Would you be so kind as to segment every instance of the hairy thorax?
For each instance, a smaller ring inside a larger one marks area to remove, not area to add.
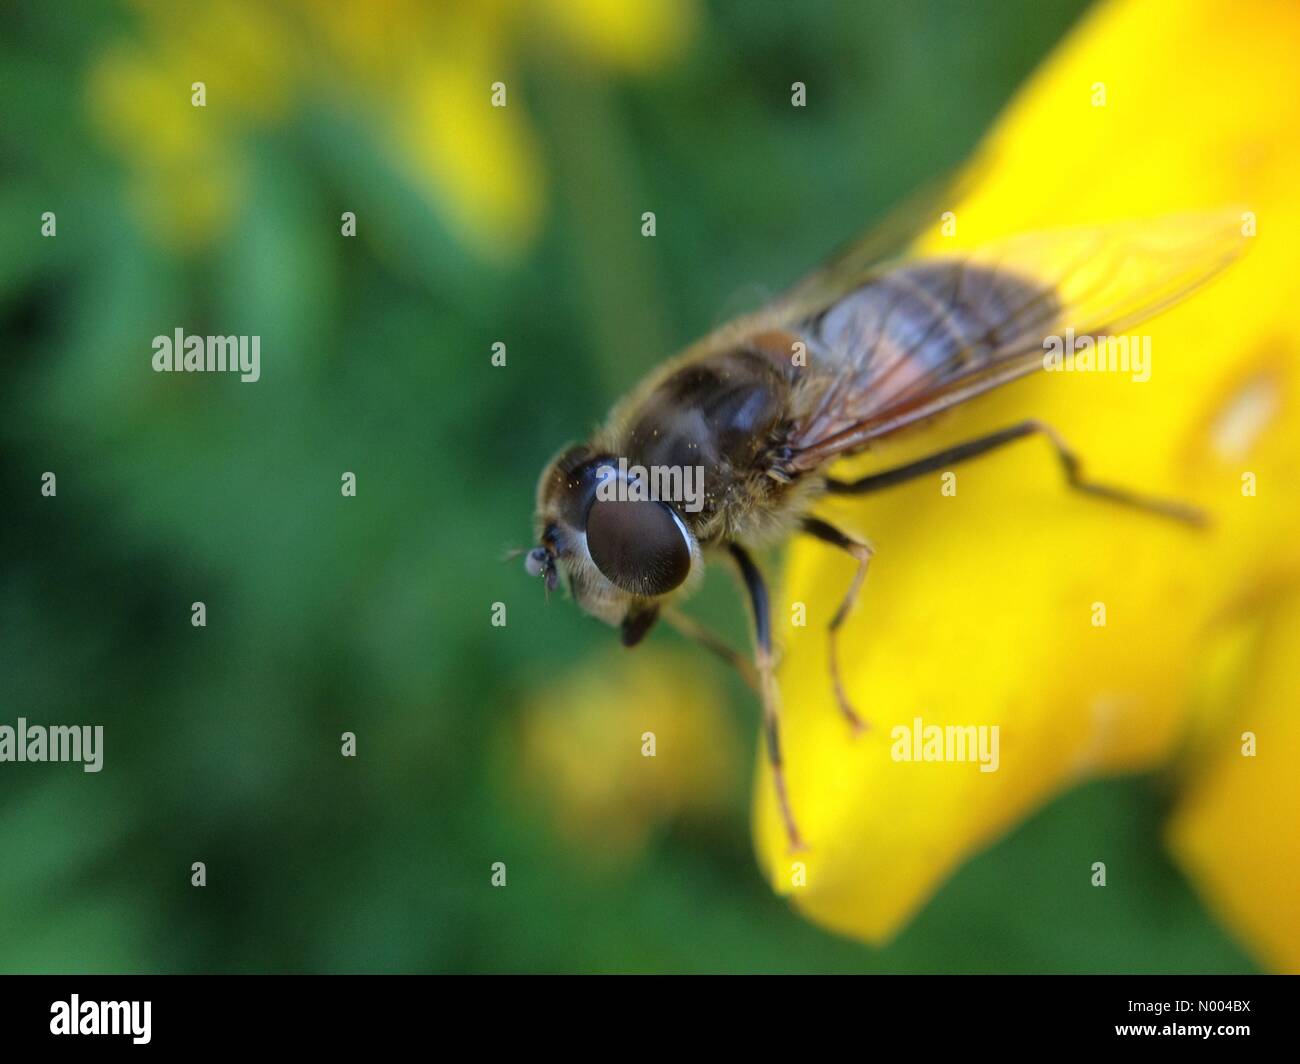
[[[615,411],[597,446],[646,468],[677,469],[693,467],[702,473],[704,487],[702,505],[696,512],[680,512],[703,547],[734,541],[757,547],[780,539],[790,531],[821,489],[820,476],[788,477],[782,469],[793,419],[812,380],[808,370],[792,364],[788,345],[765,335],[718,353],[671,366]]]

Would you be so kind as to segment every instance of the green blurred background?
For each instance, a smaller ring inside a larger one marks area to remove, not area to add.
[[[0,587],[0,720],[104,725],[105,767],[0,764],[0,969],[7,971],[1218,971],[1253,967],[1198,903],[1159,843],[1166,794],[1159,777],[1090,784],[1056,802],[960,870],[891,946],[876,950],[818,931],[768,892],[752,857],[748,817],[757,707],[727,671],[663,632],[629,657],[610,631],[542,593],[503,552],[529,542],[533,488],[543,463],[663,356],[796,276],[914,187],[960,163],[1018,85],[1082,13],[1079,0],[912,4],[654,3],[640,26],[596,3],[371,4],[326,15],[314,4],[57,4],[10,2],[0,17],[0,306],[3,583]],[[175,329],[262,336],[261,382],[150,372],[151,338]],[[729,581],[711,576],[697,612],[742,641],[746,630]],[[1124,881],[1098,892],[1077,874],[1103,847]],[[634,760],[645,712],[674,756]],[[508,125],[488,107],[490,81],[508,84]],[[790,107],[791,82],[807,82],[809,106]],[[40,237],[41,212],[57,212],[58,237]],[[207,108],[190,107],[193,80],[206,80]],[[358,757],[340,757],[342,732],[358,734]],[[643,210],[657,212],[658,236],[639,235]],[[340,496],[341,472],[357,473],[357,498]],[[58,473],[58,497],[40,496],[44,471]],[[357,212],[357,237],[339,235],[344,210]],[[207,603],[207,628],[190,625],[195,600]],[[207,863],[208,886],[189,885],[196,860]],[[495,861],[508,866],[508,887],[490,886]],[[507,343],[507,367],[489,364],[494,342]],[[496,601],[509,608],[506,628],[489,624]]]

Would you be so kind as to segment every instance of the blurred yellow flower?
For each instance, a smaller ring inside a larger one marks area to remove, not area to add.
[[[648,3],[619,0],[541,0],[538,11],[559,37],[568,41],[578,54],[593,57],[616,69],[649,70],[679,55],[693,32],[696,14],[694,0],[658,0]]]
[[[139,34],[108,46],[88,73],[88,104],[94,123],[131,166],[132,197],[143,223],[163,244],[200,247],[222,230],[243,199],[242,167],[247,135],[258,127],[284,124],[311,103],[342,105],[368,122],[412,183],[440,208],[455,236],[483,258],[510,258],[526,248],[538,232],[545,203],[545,171],[532,131],[523,83],[517,82],[519,52],[536,47],[539,29],[551,45],[602,68],[640,74],[679,55],[694,26],[694,0],[484,0],[472,4],[377,0],[320,3],[313,0],[210,0],[190,5],[138,0]],[[204,82],[207,106],[191,105],[191,84]],[[505,85],[505,106],[493,106],[493,85]]]
[[[1174,850],[1224,917],[1274,966],[1300,970],[1300,781],[1295,679],[1285,663],[1300,634],[1300,505],[1293,494],[1300,466],[1300,326],[1293,314],[1300,288],[1292,258],[1300,240],[1300,200],[1293,194],[1300,165],[1300,8],[1268,1],[1191,0],[1183,4],[1108,2],[1093,12],[1015,100],[982,151],[970,192],[955,205],[956,234],[926,236],[919,250],[940,253],[1016,232],[1241,204],[1258,231],[1244,260],[1186,303],[1140,329],[1152,338],[1152,376],[1141,385],[1120,374],[1037,375],[979,400],[933,428],[846,464],[846,476],[890,466],[1033,416],[1052,424],[1081,455],[1090,478],[1197,503],[1213,514],[1214,528],[1201,534],[1069,492],[1047,444],[1027,441],[958,469],[958,494],[944,497],[938,476],[858,501],[827,503],[830,519],[873,540],[878,550],[863,596],[844,634],[846,684],[874,728],[862,739],[849,738],[829,688],[824,626],[847,587],[853,563],[814,543],[798,543],[787,567],[787,599],[808,603],[808,626],[787,630],[784,674],[787,781],[812,852],[789,856],[764,764],[755,795],[757,847],[772,884],[819,924],[874,942],[892,936],[960,862],[1065,788],[1092,775],[1150,769],[1195,748],[1201,760],[1172,831]],[[1000,726],[1000,767],[984,774],[973,764],[893,761],[891,731],[920,717],[927,723]],[[1250,641],[1239,634],[1243,617],[1260,629],[1255,671],[1232,667]],[[1259,756],[1242,757],[1242,731],[1258,733]],[[791,885],[794,860],[804,864],[804,885]],[[1205,663],[1218,654],[1227,664],[1212,678]]]
[[[621,647],[549,684],[525,706],[506,747],[510,788],[543,813],[555,834],[592,862],[621,863],[641,853],[656,829],[677,819],[716,819],[739,783],[738,735],[724,708],[727,701],[696,653],[647,647],[630,656]]]

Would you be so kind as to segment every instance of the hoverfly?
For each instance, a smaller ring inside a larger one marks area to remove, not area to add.
[[[865,494],[928,475],[1038,433],[1052,444],[1072,489],[1196,525],[1202,516],[1191,507],[1087,480],[1070,445],[1045,423],[1027,419],[904,465],[845,482],[827,474],[834,460],[866,449],[1043,365],[1045,343],[1067,331],[1089,338],[1119,335],[1185,298],[1233,260],[1243,245],[1237,212],[1224,211],[1018,235],[956,256],[879,261],[878,240],[863,239],[760,310],[714,331],[646,378],[588,442],[564,449],[545,469],[538,485],[534,547],[526,554],[526,570],[553,591],[562,574],[581,609],[620,629],[624,645],[635,646],[661,617],[738,665],[762,697],[765,748],[791,849],[804,848],[784,783],[768,589],[751,552],[799,531],[852,555],[858,567],[829,626],[829,680],[844,719],[855,732],[864,726],[840,680],[836,634],[858,597],[874,552],[869,544],[811,513],[824,494]],[[755,644],[753,664],[672,606],[701,579],[704,555],[730,555],[747,593]],[[703,505],[688,509],[677,500],[646,496],[643,469],[703,468]]]

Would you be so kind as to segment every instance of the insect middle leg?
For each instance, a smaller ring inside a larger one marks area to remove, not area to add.
[[[858,566],[850,585],[828,626],[829,665],[834,691],[841,711],[855,734],[865,731],[867,724],[853,708],[841,680],[838,653],[838,630],[854,606],[866,576],[875,549],[868,543],[855,539],[826,522],[810,516],[803,521],[803,531],[822,541],[846,551],[857,560]]]
[[[806,849],[792,812],[786,788],[780,737],[780,706],[772,656],[769,597],[762,573],[747,552],[736,543],[728,548],[737,564],[749,598],[755,631],[755,663],[759,676],[763,713],[765,743],[778,805],[792,852]]]
[[[1121,488],[1094,482],[1083,477],[1079,458],[1052,427],[1042,422],[1030,419],[904,465],[872,474],[850,482],[829,479],[826,485],[828,493],[858,495],[891,487],[958,463],[979,457],[1014,441],[1036,434],[1044,435],[1054,448],[1066,475],[1070,487],[1086,494],[1200,527],[1206,525],[1206,516],[1203,511],[1181,502],[1150,497]]]

